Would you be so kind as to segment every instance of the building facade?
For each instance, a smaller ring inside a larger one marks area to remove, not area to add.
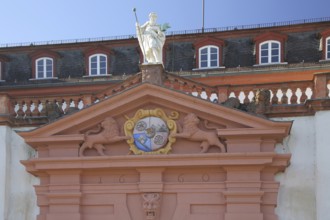
[[[0,143],[1,148],[0,185],[0,209],[1,219],[131,219],[222,219],[226,220],[247,219],[273,220],[310,219],[327,220],[327,211],[330,207],[329,196],[330,173],[328,168],[329,142],[327,137],[330,120],[330,18],[213,29],[168,33],[163,52],[163,65],[145,65],[135,36],[78,41],[5,45],[0,46]]]

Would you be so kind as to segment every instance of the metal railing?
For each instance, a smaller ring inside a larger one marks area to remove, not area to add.
[[[254,29],[275,27],[288,26],[302,24],[324,22],[330,22],[330,17],[325,17],[321,18],[303,19],[298,20],[266,23],[247,25],[230,26],[224,27],[212,28],[189,30],[165,32],[167,36],[180,35],[199,34],[206,33],[221,32],[239,30],[243,30]],[[34,42],[12,43],[0,44],[0,48],[13,47],[35,46],[42,45],[49,45],[68,44],[79,43],[98,42],[116,40],[125,40],[137,38],[135,34],[129,34],[131,35],[110,36],[106,37],[92,38],[74,39],[64,40],[60,40],[44,41]]]

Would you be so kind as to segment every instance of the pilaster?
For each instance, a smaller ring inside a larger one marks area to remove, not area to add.
[[[11,124],[10,115],[10,97],[5,93],[0,93],[0,126],[3,125],[9,125]]]
[[[7,219],[8,210],[10,186],[10,129],[9,127],[0,125],[0,219]]]

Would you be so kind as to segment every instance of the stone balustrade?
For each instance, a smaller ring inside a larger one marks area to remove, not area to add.
[[[42,117],[46,117],[46,105],[52,103],[56,104],[59,108],[63,114],[69,113],[70,109],[74,110],[79,110],[85,107],[84,98],[80,96],[69,96],[49,97],[42,96],[38,97],[25,97],[11,98],[11,115],[15,118],[21,118],[26,119],[24,118]]]
[[[291,115],[297,114],[297,107],[299,107],[299,114],[310,114],[311,104],[306,105],[307,100],[330,99],[330,74],[326,73],[318,73],[314,75],[314,79],[309,81],[294,81],[282,83],[278,83],[251,85],[227,85],[209,86],[192,80],[179,77],[173,74],[167,74],[164,83],[165,87],[204,99],[216,103],[221,103],[232,97],[237,98],[241,104],[247,105],[252,102],[254,102],[254,98],[258,90],[263,89],[269,90],[271,94],[270,101],[270,107],[266,115],[274,117],[284,112],[290,112],[290,109],[295,109]],[[24,97],[20,96],[15,96],[5,93],[0,94],[0,110],[1,120],[3,121],[4,116],[9,116],[17,125],[28,124],[41,124],[49,122],[49,112],[46,111],[47,104],[51,110],[55,106],[60,115],[64,115],[84,108],[108,98],[140,83],[142,78],[136,75],[120,83],[111,86],[107,89],[88,94],[80,95],[67,95],[47,96],[43,95],[29,96]],[[318,103],[318,109],[323,106],[330,106]]]
[[[271,97],[270,99],[271,105],[288,105],[303,104],[307,99],[311,99],[313,95],[313,82],[288,82],[290,83],[272,84],[264,84],[251,87],[252,86],[241,86],[231,87],[228,89],[229,97],[234,97],[239,99],[241,104],[248,104],[252,102],[258,89],[268,89],[271,93]]]
[[[172,75],[167,75],[167,79],[165,81],[165,86],[171,89],[181,91],[187,94],[191,94],[192,95],[206,100],[213,101],[217,99],[218,99],[218,88],[209,86],[190,80],[182,78]]]

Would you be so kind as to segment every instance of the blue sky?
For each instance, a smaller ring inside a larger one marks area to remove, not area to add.
[[[81,0],[4,0],[0,2],[1,11],[0,16],[1,25],[0,38],[0,44],[73,39],[93,38],[135,34],[135,18],[132,9],[136,8],[139,21],[142,23],[148,19],[149,12],[153,11],[158,14],[158,23],[163,23],[167,22],[172,26],[168,31],[189,30],[198,29],[202,27],[202,0]],[[330,17],[330,0],[210,0],[205,0],[205,28],[209,28],[242,25],[295,20],[326,17]]]

